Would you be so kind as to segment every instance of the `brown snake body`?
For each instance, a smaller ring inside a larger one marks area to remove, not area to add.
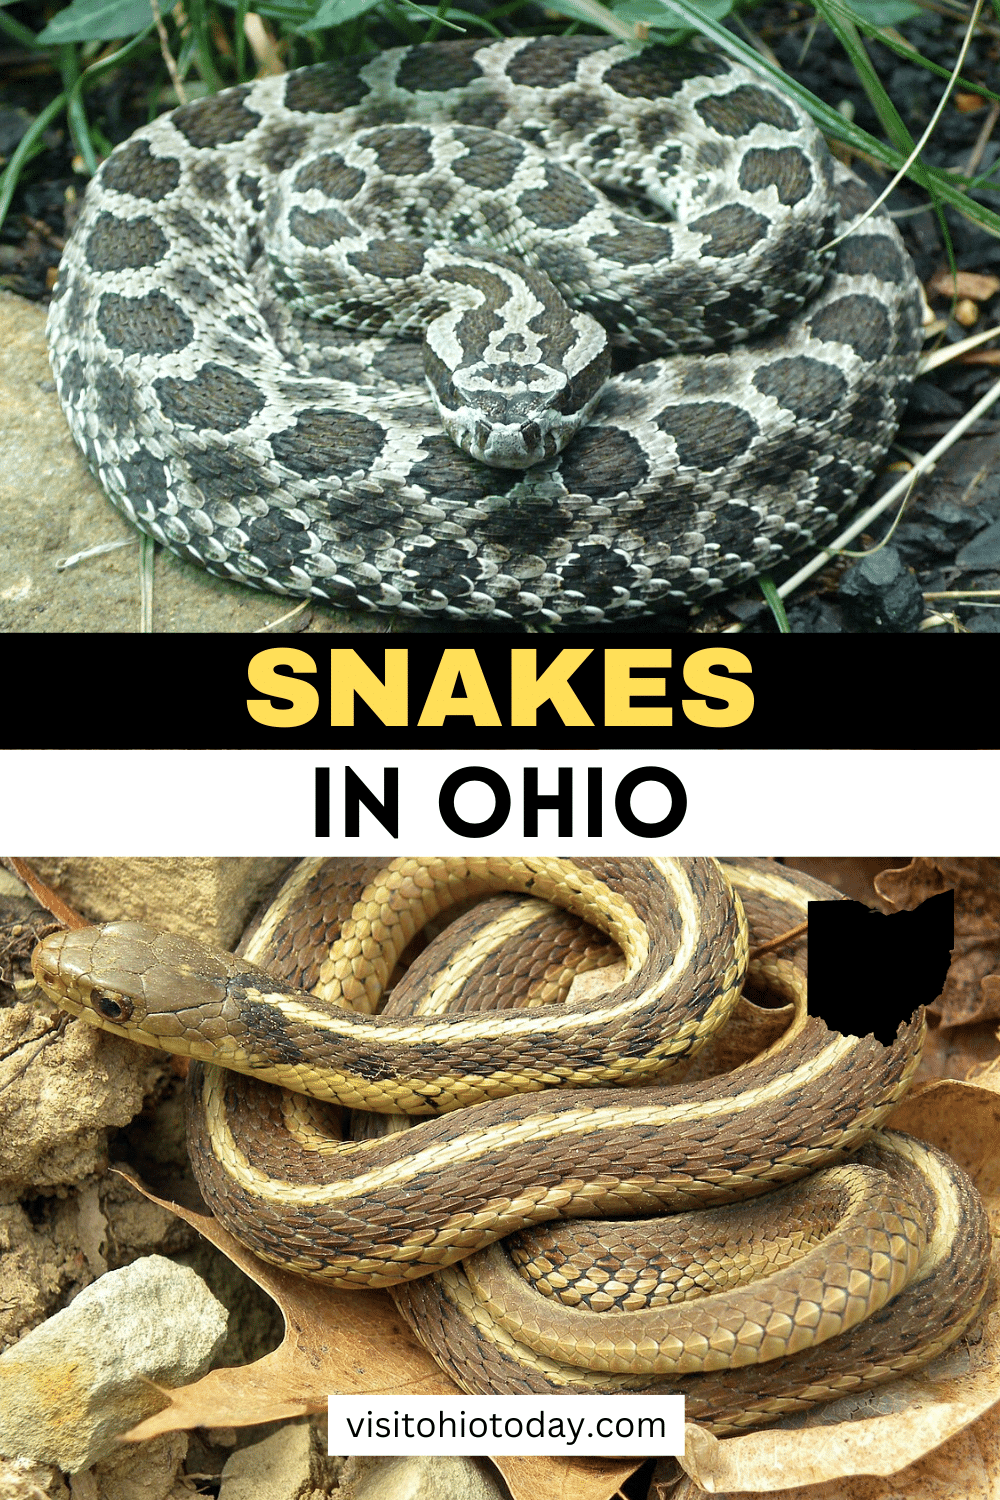
[[[266,1260],[346,1286],[391,1284],[401,1310],[466,1391],[683,1388],[690,1417],[725,1432],[884,1378],[932,1357],[971,1322],[982,1296],[989,1239],[977,1194],[947,1157],[877,1128],[906,1091],[920,1056],[923,1015],[901,1028],[893,1046],[838,1035],[804,1012],[753,1061],[726,1062],[726,1022],[746,969],[743,904],[757,944],[797,925],[810,895],[829,898],[828,888],[764,861],[710,861],[487,859],[302,864],[235,960],[125,923],[54,936],[36,950],[35,973],[60,1003],[120,1033],[225,1064],[191,1069],[190,1152],[205,1197],[222,1221]],[[559,1003],[574,974],[608,962],[608,948],[577,920],[518,898],[459,916],[413,965],[380,1017],[342,1010],[344,999],[374,1006],[412,932],[459,902],[498,889],[552,899],[612,936],[626,958],[623,982],[578,1006]],[[738,1228],[767,1213],[769,1198],[700,1217],[725,1216],[717,1243],[736,1243],[720,1286],[702,1272],[648,1270],[645,1217],[666,1212],[683,1237],[686,1209],[757,1199],[776,1190],[771,1221],[786,1207],[797,1226],[762,1248],[759,1231]],[[344,1141],[327,1119],[331,1106],[304,1093],[322,1073],[324,1096],[388,1112],[407,1102],[442,1116]],[[804,946],[801,938],[750,963],[751,981],[785,998],[804,995]],[[588,1226],[598,1251],[581,1273],[567,1224],[536,1226],[598,1216],[631,1223]],[[475,977],[484,973],[503,1001],[527,1001],[529,1009],[481,1012]],[[334,874],[344,886],[330,913],[327,886]],[[690,1081],[660,1081],[680,1059]],[[751,1391],[732,1367],[755,1362]],[[942,1286],[963,1290],[943,1313]],[[249,964],[266,953],[273,978]],[[765,1278],[742,1287],[752,1262]],[[612,1264],[608,1245],[630,1244]]]

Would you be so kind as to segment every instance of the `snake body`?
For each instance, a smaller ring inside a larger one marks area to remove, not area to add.
[[[775,88],[718,54],[571,37],[430,43],[242,85],[160,117],[114,151],[95,176],[62,263],[48,322],[53,374],[74,436],[113,502],[142,530],[213,572],[264,588],[382,612],[581,625],[624,622],[735,585],[826,532],[866,485],[895,432],[920,348],[917,278],[895,230],[882,216],[855,225],[868,200],[854,177],[834,164],[807,116]]]
[[[683,1392],[686,1418],[722,1437],[768,1424],[822,1402],[857,1393],[915,1371],[949,1348],[973,1324],[983,1304],[992,1241],[982,1202],[966,1175],[943,1153],[896,1131],[876,1131],[855,1160],[884,1170],[920,1205],[929,1235],[913,1278],[893,1299],[859,1323],[790,1356],[757,1362],[741,1381],[726,1367],[693,1374],[656,1376],[608,1372],[608,1348],[601,1345],[603,1314],[590,1315],[590,1327],[574,1326],[568,1307],[555,1316],[545,1307],[552,1299],[535,1293],[533,1317],[543,1328],[549,1318],[560,1339],[558,1358],[539,1354],[486,1313],[474,1287],[476,1256],[470,1261],[471,1278],[460,1265],[394,1289],[393,1296],[402,1314],[462,1389],[472,1393],[584,1392],[590,1390]],[[805,1320],[821,1321],[824,1287],[816,1281],[806,1291],[821,1299],[804,1309]],[[756,1314],[762,1320],[783,1322],[789,1315],[764,1305]],[[640,1314],[628,1336],[633,1343],[650,1337]],[[499,1277],[501,1290],[520,1279],[514,1265],[506,1266]],[[696,1345],[703,1349],[707,1341],[702,1328]],[[760,1345],[767,1335],[750,1331]],[[728,1227],[723,1232],[730,1247],[733,1241]],[[734,1342],[731,1332],[717,1343]]]
[[[746,967],[743,902],[757,943],[788,929],[822,887],[764,861],[457,859],[302,863],[235,960],[127,923],[54,935],[35,950],[35,973],[53,997],[99,1026],[224,1064],[191,1068],[190,1154],[204,1195],[221,1220],[266,1260],[343,1286],[390,1285],[401,1310],[465,1390],[684,1389],[694,1418],[725,1432],[881,1379],[929,1359],[968,1326],[983,1296],[990,1241],[981,1203],[962,1172],[938,1153],[878,1127],[906,1090],[920,1056],[924,1019],[916,1015],[890,1046],[838,1035],[804,1013],[759,1056],[725,1071],[725,1022]],[[458,916],[414,963],[379,1017],[341,1009],[346,992],[374,1007],[413,931],[470,896],[499,890],[519,893]],[[607,945],[584,921],[615,939],[624,956],[624,979],[608,992],[576,1005],[561,998],[572,975],[607,961]],[[802,999],[801,939],[750,963],[752,983]],[[405,1097],[440,1117],[413,1121],[368,1113],[369,1128],[344,1141],[330,1099],[355,1104],[366,1086],[368,1107],[393,1111]],[[538,1003],[526,1011],[482,1012],[476,983],[484,970],[486,985]],[[555,931],[541,966],[508,956]],[[668,996],[693,999],[695,1021],[677,1025]],[[940,1303],[958,1286],[963,1294],[927,1324],[928,1286]],[[667,1212],[672,1245],[663,1241],[646,1216]],[[732,1371],[754,1362],[753,1395]],[[659,1044],[651,1016],[667,1016],[668,1043]],[[325,1070],[324,1101],[303,1092]],[[270,951],[274,978],[249,961]],[[900,1321],[888,1316],[898,1303],[921,1311]],[[505,1027],[515,1043],[505,1062],[499,1044]],[[571,1062],[565,1044],[571,1035],[583,1053]],[[687,1082],[661,1082],[678,1064]]]

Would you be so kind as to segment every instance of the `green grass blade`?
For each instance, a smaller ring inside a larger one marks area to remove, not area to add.
[[[761,574],[756,581],[777,625],[779,633],[792,633],[787,617],[783,602],[771,577],[767,575]]]
[[[33,148],[53,120],[62,112],[67,100],[67,93],[61,92],[36,117],[15,148],[0,178],[0,227],[4,221],[22,168],[34,153]]]

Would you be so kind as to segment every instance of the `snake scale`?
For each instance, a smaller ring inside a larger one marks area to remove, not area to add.
[[[49,315],[49,354],[71,432],[113,503],[142,531],[214,573],[281,593],[407,616],[582,626],[625,623],[735,586],[826,533],[866,486],[897,429],[922,340],[919,286],[897,231],[884,216],[857,221],[870,200],[796,103],[715,51],[646,47],[590,37],[428,43],[271,77],[184,105],[138,131],[99,167],[63,259]]]
[[[880,1126],[911,1083],[924,1039],[923,1013],[916,1013],[891,1045],[836,1034],[806,1012],[803,919],[808,901],[836,894],[808,877],[765,860],[561,859],[533,857],[303,861],[233,957],[129,921],[53,934],[34,950],[35,977],[58,1003],[100,1027],[192,1057],[188,1147],[205,1200],[236,1236],[268,1261],[346,1287],[389,1285],[402,1313],[464,1391],[683,1390],[689,1417],[720,1433],[740,1430],[921,1366],[956,1340],[975,1318],[985,1292],[991,1240],[980,1198],[963,1172],[938,1150]],[[748,1059],[740,1035],[749,1008],[743,985],[758,999],[796,1007],[771,1023],[772,1042]],[[590,997],[569,994],[574,980],[617,959],[623,965]],[[339,1105],[362,1109],[345,1139]],[[433,940],[413,959],[411,943],[426,929]]]

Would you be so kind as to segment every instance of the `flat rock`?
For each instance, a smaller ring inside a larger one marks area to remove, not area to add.
[[[297,1500],[310,1486],[310,1430],[306,1423],[289,1423],[258,1442],[236,1450],[223,1467],[218,1500]]]
[[[0,290],[0,572],[0,632],[120,632],[140,629],[139,534],[108,502],[73,441],[60,406],[47,357],[44,308]],[[218,579],[158,548],[154,571],[152,625],[153,631],[253,631],[267,628],[301,603]],[[309,605],[282,628],[328,633],[349,630],[386,631],[388,618]],[[61,572],[60,560],[113,541],[126,543],[109,552],[92,556]]]
[[[341,1496],[339,1481],[344,1461],[328,1456],[309,1422],[289,1422],[259,1441],[237,1449],[227,1461],[222,1471],[219,1500],[300,1500],[307,1496],[314,1500],[323,1495]]]

